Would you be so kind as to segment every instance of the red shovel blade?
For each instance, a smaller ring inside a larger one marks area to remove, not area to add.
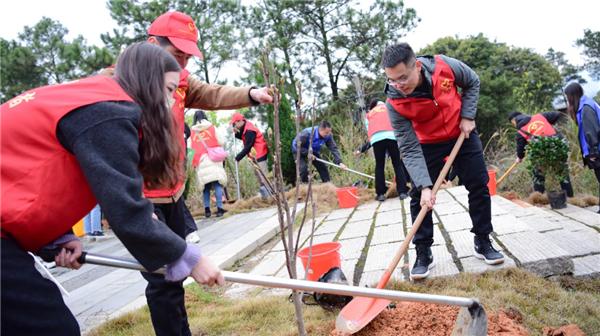
[[[369,298],[365,297],[356,297],[341,310],[336,320],[336,330],[343,333],[354,334],[366,326],[392,302],[390,300]]]

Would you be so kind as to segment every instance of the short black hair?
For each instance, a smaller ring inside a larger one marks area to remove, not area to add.
[[[409,44],[405,42],[387,46],[383,54],[382,60],[382,64],[383,68],[392,68],[401,63],[403,63],[408,66],[413,64],[416,58],[415,54]]]
[[[370,110],[374,108],[377,104],[380,101],[377,99],[372,99],[369,104],[369,105],[368,109]]]
[[[332,128],[332,127],[330,122],[326,120],[325,120],[321,121],[321,122],[319,127],[324,129],[327,128]]]
[[[508,117],[509,122],[511,121],[518,116],[522,115],[522,113],[518,111],[513,111],[515,112],[511,112]]]

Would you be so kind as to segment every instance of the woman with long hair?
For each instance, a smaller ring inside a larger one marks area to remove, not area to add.
[[[600,106],[591,98],[584,95],[583,89],[580,84],[575,82],[568,85],[564,91],[567,103],[567,110],[572,119],[577,123],[578,129],[578,138],[584,163],[588,168],[593,169],[599,184],[599,208],[598,213],[600,213]]]
[[[65,305],[57,285],[43,278],[35,269],[28,251],[35,253],[45,248],[61,250],[55,259],[57,265],[74,268],[82,266],[76,261],[82,251],[81,242],[72,234],[71,227],[98,203],[103,209],[112,229],[128,250],[147,270],[153,271],[166,265],[166,278],[179,285],[190,274],[197,282],[210,285],[224,283],[220,270],[193,245],[187,243],[163,223],[153,218],[153,205],[142,196],[142,186],[171,186],[177,183],[183,168],[179,163],[180,150],[175,137],[175,127],[169,105],[172,95],[178,84],[180,67],[170,54],[148,43],[138,43],[127,48],[118,59],[114,77],[96,76],[62,84],[35,88],[0,105],[2,147],[1,176],[1,330],[1,335],[80,335],[76,319]]]

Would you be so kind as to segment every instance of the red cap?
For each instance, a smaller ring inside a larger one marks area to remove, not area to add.
[[[231,122],[229,123],[233,124],[238,121],[245,120],[245,117],[241,114],[236,112],[232,115]]]
[[[147,31],[149,35],[167,37],[172,44],[178,49],[184,52],[198,57],[202,57],[202,54],[197,45],[198,31],[191,17],[183,13],[176,11],[169,11],[156,18]]]

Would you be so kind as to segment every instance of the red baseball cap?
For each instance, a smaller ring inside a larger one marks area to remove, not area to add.
[[[172,44],[178,49],[184,52],[198,57],[202,57],[202,54],[197,45],[198,35],[198,31],[191,17],[183,13],[176,11],[169,11],[156,18],[150,26],[147,31],[149,35],[167,37]]]
[[[242,114],[235,112],[232,116],[230,123],[233,124],[238,121],[245,120],[245,118]]]

